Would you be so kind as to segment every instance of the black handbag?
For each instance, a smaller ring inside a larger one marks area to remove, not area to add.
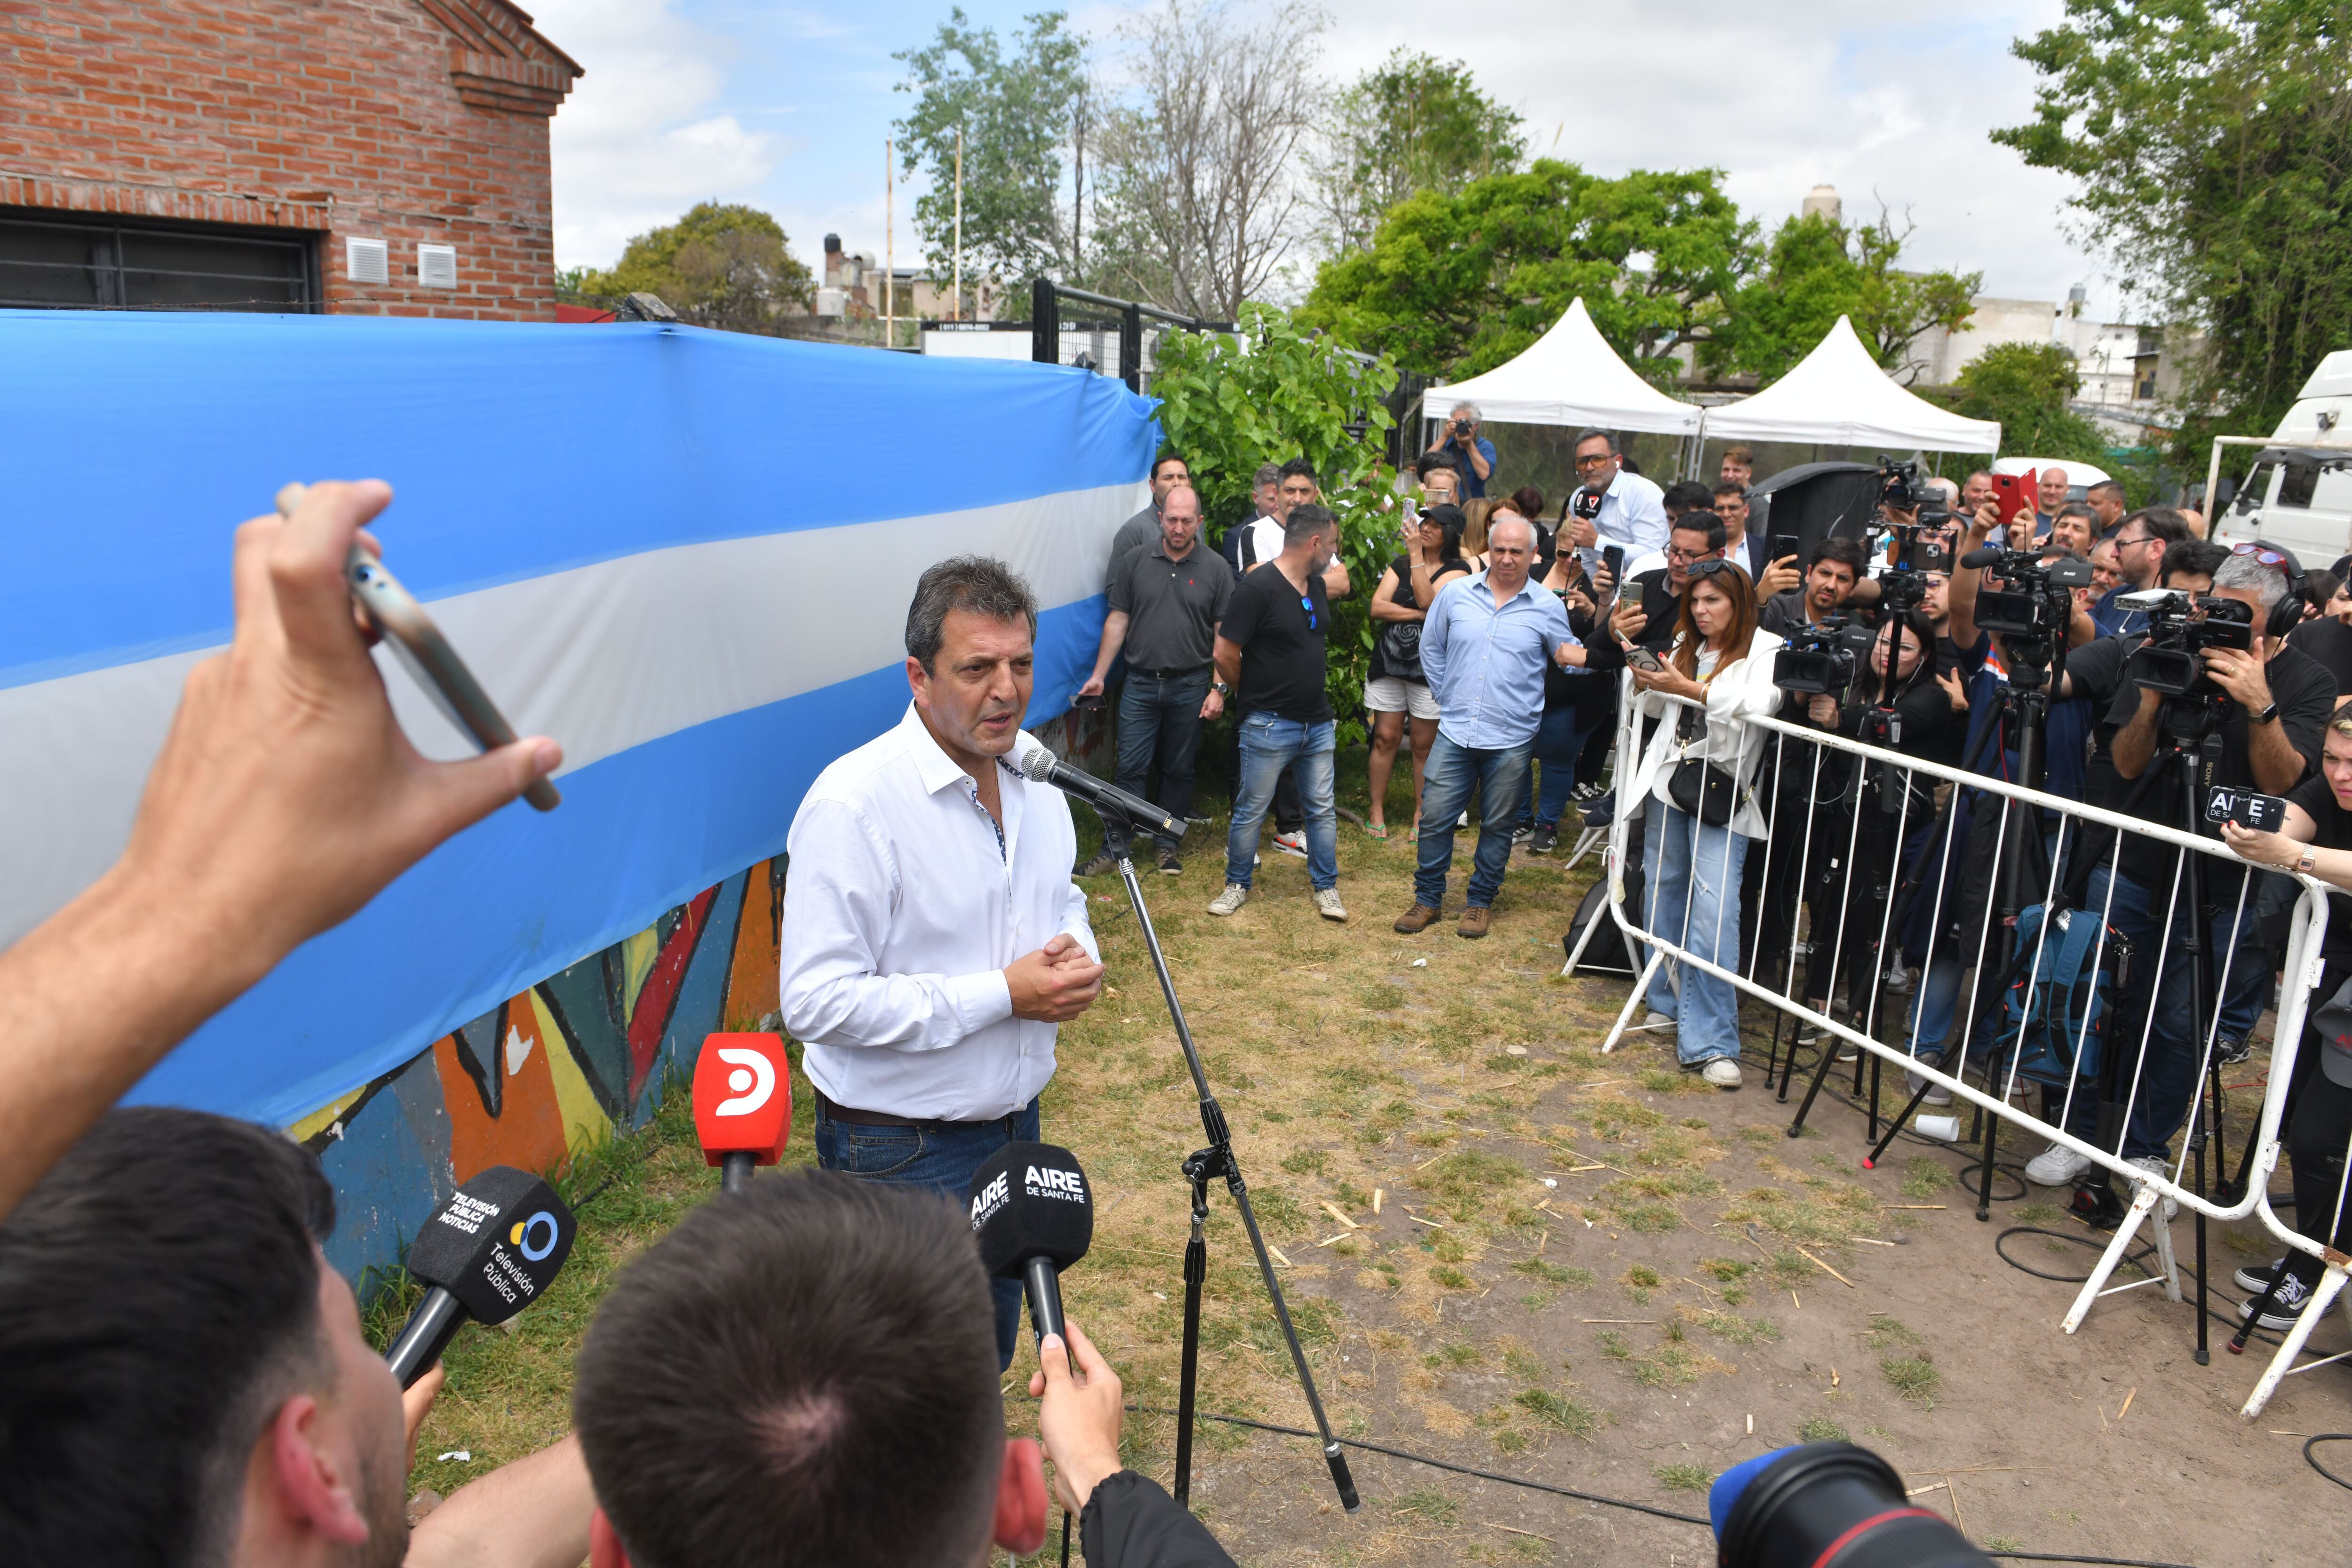
[[[1736,809],[1738,787],[1729,773],[1703,760],[1686,756],[1692,742],[1704,738],[1703,722],[1696,729],[1692,721],[1699,716],[1697,709],[1684,708],[1678,720],[1676,738],[1685,755],[1673,765],[1667,780],[1668,796],[1675,806],[1707,826],[1727,826]]]
[[[1382,630],[1379,646],[1384,669],[1388,676],[1409,681],[1425,683],[1426,679],[1420,658],[1423,626],[1421,622],[1391,622]]]

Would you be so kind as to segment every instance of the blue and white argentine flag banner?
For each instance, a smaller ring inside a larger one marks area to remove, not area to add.
[[[1033,723],[1060,712],[1092,666],[1109,537],[1142,503],[1157,433],[1149,401],[1097,374],[1057,367],[899,354],[647,324],[575,326],[206,314],[0,311],[0,419],[9,453],[0,500],[0,944],[16,939],[90,882],[118,855],[189,668],[229,637],[231,535],[289,480],[382,477],[396,497],[374,526],[387,563],[421,599],[520,731],[552,734],[566,749],[562,807],[548,816],[514,805],[441,848],[342,927],[311,942],[161,1065],[133,1096],[284,1122],[376,1076],[466,1021],[782,846],[793,807],[824,763],[897,721],[905,703],[903,621],[919,574],[954,553],[993,553],[1026,577],[1043,607]],[[388,658],[385,679],[404,726],[429,755],[461,755],[465,743]]]

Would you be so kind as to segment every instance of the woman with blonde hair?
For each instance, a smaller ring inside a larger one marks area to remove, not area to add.
[[[1461,503],[1465,521],[1460,547],[1463,556],[1477,571],[1483,571],[1486,566],[1486,552],[1488,531],[1497,509],[1509,510],[1510,502],[1507,500],[1477,498]]]
[[[1656,671],[1630,668],[1636,693],[1634,724],[1660,719],[1625,795],[1631,810],[1650,814],[1643,842],[1648,929],[1699,960],[1736,971],[1740,949],[1740,884],[1748,842],[1765,837],[1769,826],[1753,788],[1766,732],[1746,721],[1770,715],[1780,700],[1772,672],[1782,637],[1759,628],[1754,587],[1742,567],[1718,559],[1694,563],[1681,602],[1675,643]],[[1647,995],[1653,1016],[1677,1024],[1677,1059],[1722,1089],[1740,1088],[1738,991],[1727,980],[1670,958],[1654,978]]]

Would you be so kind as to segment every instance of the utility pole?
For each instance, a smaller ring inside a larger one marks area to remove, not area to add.
[[[961,180],[963,155],[963,127],[959,124],[955,172],[955,195],[953,287],[954,306],[951,313],[954,320],[961,322]]]
[[[886,137],[886,199],[885,348],[895,348],[895,274],[894,253],[895,227],[894,202],[895,182],[893,141]]]

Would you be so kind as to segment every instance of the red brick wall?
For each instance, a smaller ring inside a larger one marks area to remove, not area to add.
[[[329,310],[347,313],[553,321],[549,118],[579,70],[499,0],[0,0],[0,203],[317,230]],[[381,237],[389,243],[389,285],[354,286],[346,274],[345,236]],[[419,286],[417,242],[454,244],[459,268],[455,290]]]

